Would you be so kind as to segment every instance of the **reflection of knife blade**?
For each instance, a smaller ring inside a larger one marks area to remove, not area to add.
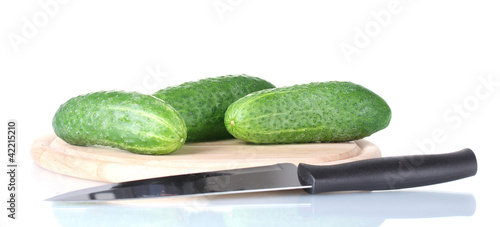
[[[301,164],[297,167],[289,163],[258,167],[209,172],[155,178],[112,184],[85,189],[56,196],[48,199],[50,201],[105,201],[121,199],[130,199],[175,196],[228,194],[251,192],[303,189],[310,193],[353,190],[387,190],[422,186],[455,180],[475,175],[477,170],[477,163],[474,153],[469,148],[446,154],[423,155],[377,158],[330,166],[317,166]]]
[[[379,226],[387,219],[404,219],[470,216],[474,215],[476,205],[474,196],[470,194],[405,190],[380,192],[323,194],[316,196],[306,196],[302,193],[296,191],[268,193],[237,194],[225,196],[192,197],[187,199],[178,200],[164,199],[140,201],[135,200],[124,203],[108,203],[104,206],[100,203],[70,203],[58,202],[52,204],[52,210],[56,219],[61,226],[81,227],[96,226],[140,226],[151,223],[158,225],[163,222],[165,226],[229,226],[244,222],[243,226],[295,226],[299,223],[333,223],[340,226]],[[104,214],[106,218],[96,218]]]

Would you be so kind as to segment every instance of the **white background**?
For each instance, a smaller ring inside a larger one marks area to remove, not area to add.
[[[72,189],[91,186],[93,182],[73,181],[45,171],[34,164],[29,155],[29,147],[34,139],[52,131],[51,120],[58,106],[73,96],[101,90],[133,90],[151,93],[161,88],[203,78],[242,73],[263,78],[279,86],[331,80],[351,81],[369,88],[384,98],[392,109],[393,116],[389,127],[366,139],[379,146],[384,156],[449,152],[469,147],[475,151],[480,166],[477,176],[459,181],[418,189],[472,194],[477,202],[475,215],[464,217],[401,219],[387,219],[380,226],[411,226],[447,224],[467,226],[494,218],[499,200],[494,184],[498,171],[496,162],[500,157],[496,143],[500,121],[500,23],[499,4],[495,1],[271,1],[229,0],[183,1],[70,1],[39,0],[35,1],[1,1],[0,6],[0,46],[1,104],[2,138],[6,139],[7,119],[18,120],[19,203],[18,220],[7,222],[6,210],[0,212],[0,223],[12,225],[25,224],[35,220],[50,224],[58,224],[50,205],[39,201],[69,189],[60,184],[61,179],[76,182]],[[7,200],[7,174],[0,174],[0,201]],[[7,163],[5,144],[0,156],[2,165]]]

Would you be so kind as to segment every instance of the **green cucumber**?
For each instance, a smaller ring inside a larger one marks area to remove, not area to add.
[[[226,130],[224,123],[224,115],[227,108],[231,103],[244,96],[250,93],[261,90],[276,87],[263,79],[242,74],[243,75],[230,75],[204,79],[197,81],[188,82],[175,86],[167,87],[156,92],[152,95],[161,99],[179,111],[185,122],[187,127],[188,137],[187,142],[204,141],[233,138],[230,133]]]
[[[225,115],[225,125],[230,133],[236,138],[253,143],[295,143],[318,142],[342,142],[360,139],[368,136],[388,126],[391,118],[391,110],[385,101],[378,95],[362,86],[349,82],[331,81],[297,85],[255,92],[240,99],[229,106]]]
[[[163,101],[155,97],[134,92],[112,91],[101,91],[72,98],[60,106],[53,118],[52,124],[55,134],[69,144],[84,146],[95,145],[110,146],[135,153],[156,155],[167,154],[179,149],[186,141],[186,126],[179,113]]]

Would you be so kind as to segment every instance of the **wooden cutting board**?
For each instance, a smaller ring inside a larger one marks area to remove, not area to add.
[[[41,137],[32,143],[31,155],[35,163],[43,168],[57,173],[80,178],[108,182],[121,182],[156,177],[208,171],[260,166],[288,162],[296,164],[303,163],[321,165],[337,164],[359,160],[380,157],[381,153],[377,146],[365,140],[359,140],[343,143],[319,143],[272,145],[261,145],[249,144],[243,141],[234,139],[210,142],[186,143],[182,148],[171,154],[158,156],[134,154],[130,152],[112,148],[99,146],[76,146],[68,144],[54,134],[50,134]]]

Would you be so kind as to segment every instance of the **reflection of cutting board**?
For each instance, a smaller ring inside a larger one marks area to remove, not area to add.
[[[50,134],[39,138],[32,144],[31,155],[36,164],[44,168],[57,173],[86,179],[109,182],[120,182],[155,177],[207,171],[259,166],[287,162],[297,164],[301,163],[314,164],[337,164],[352,161],[380,157],[380,151],[375,145],[365,140],[360,140],[344,143],[318,143],[275,145],[252,145],[236,139],[197,143],[186,143],[182,148],[171,154],[158,156],[134,154],[130,152],[112,148],[97,146],[74,146],[66,143],[54,134]]]

